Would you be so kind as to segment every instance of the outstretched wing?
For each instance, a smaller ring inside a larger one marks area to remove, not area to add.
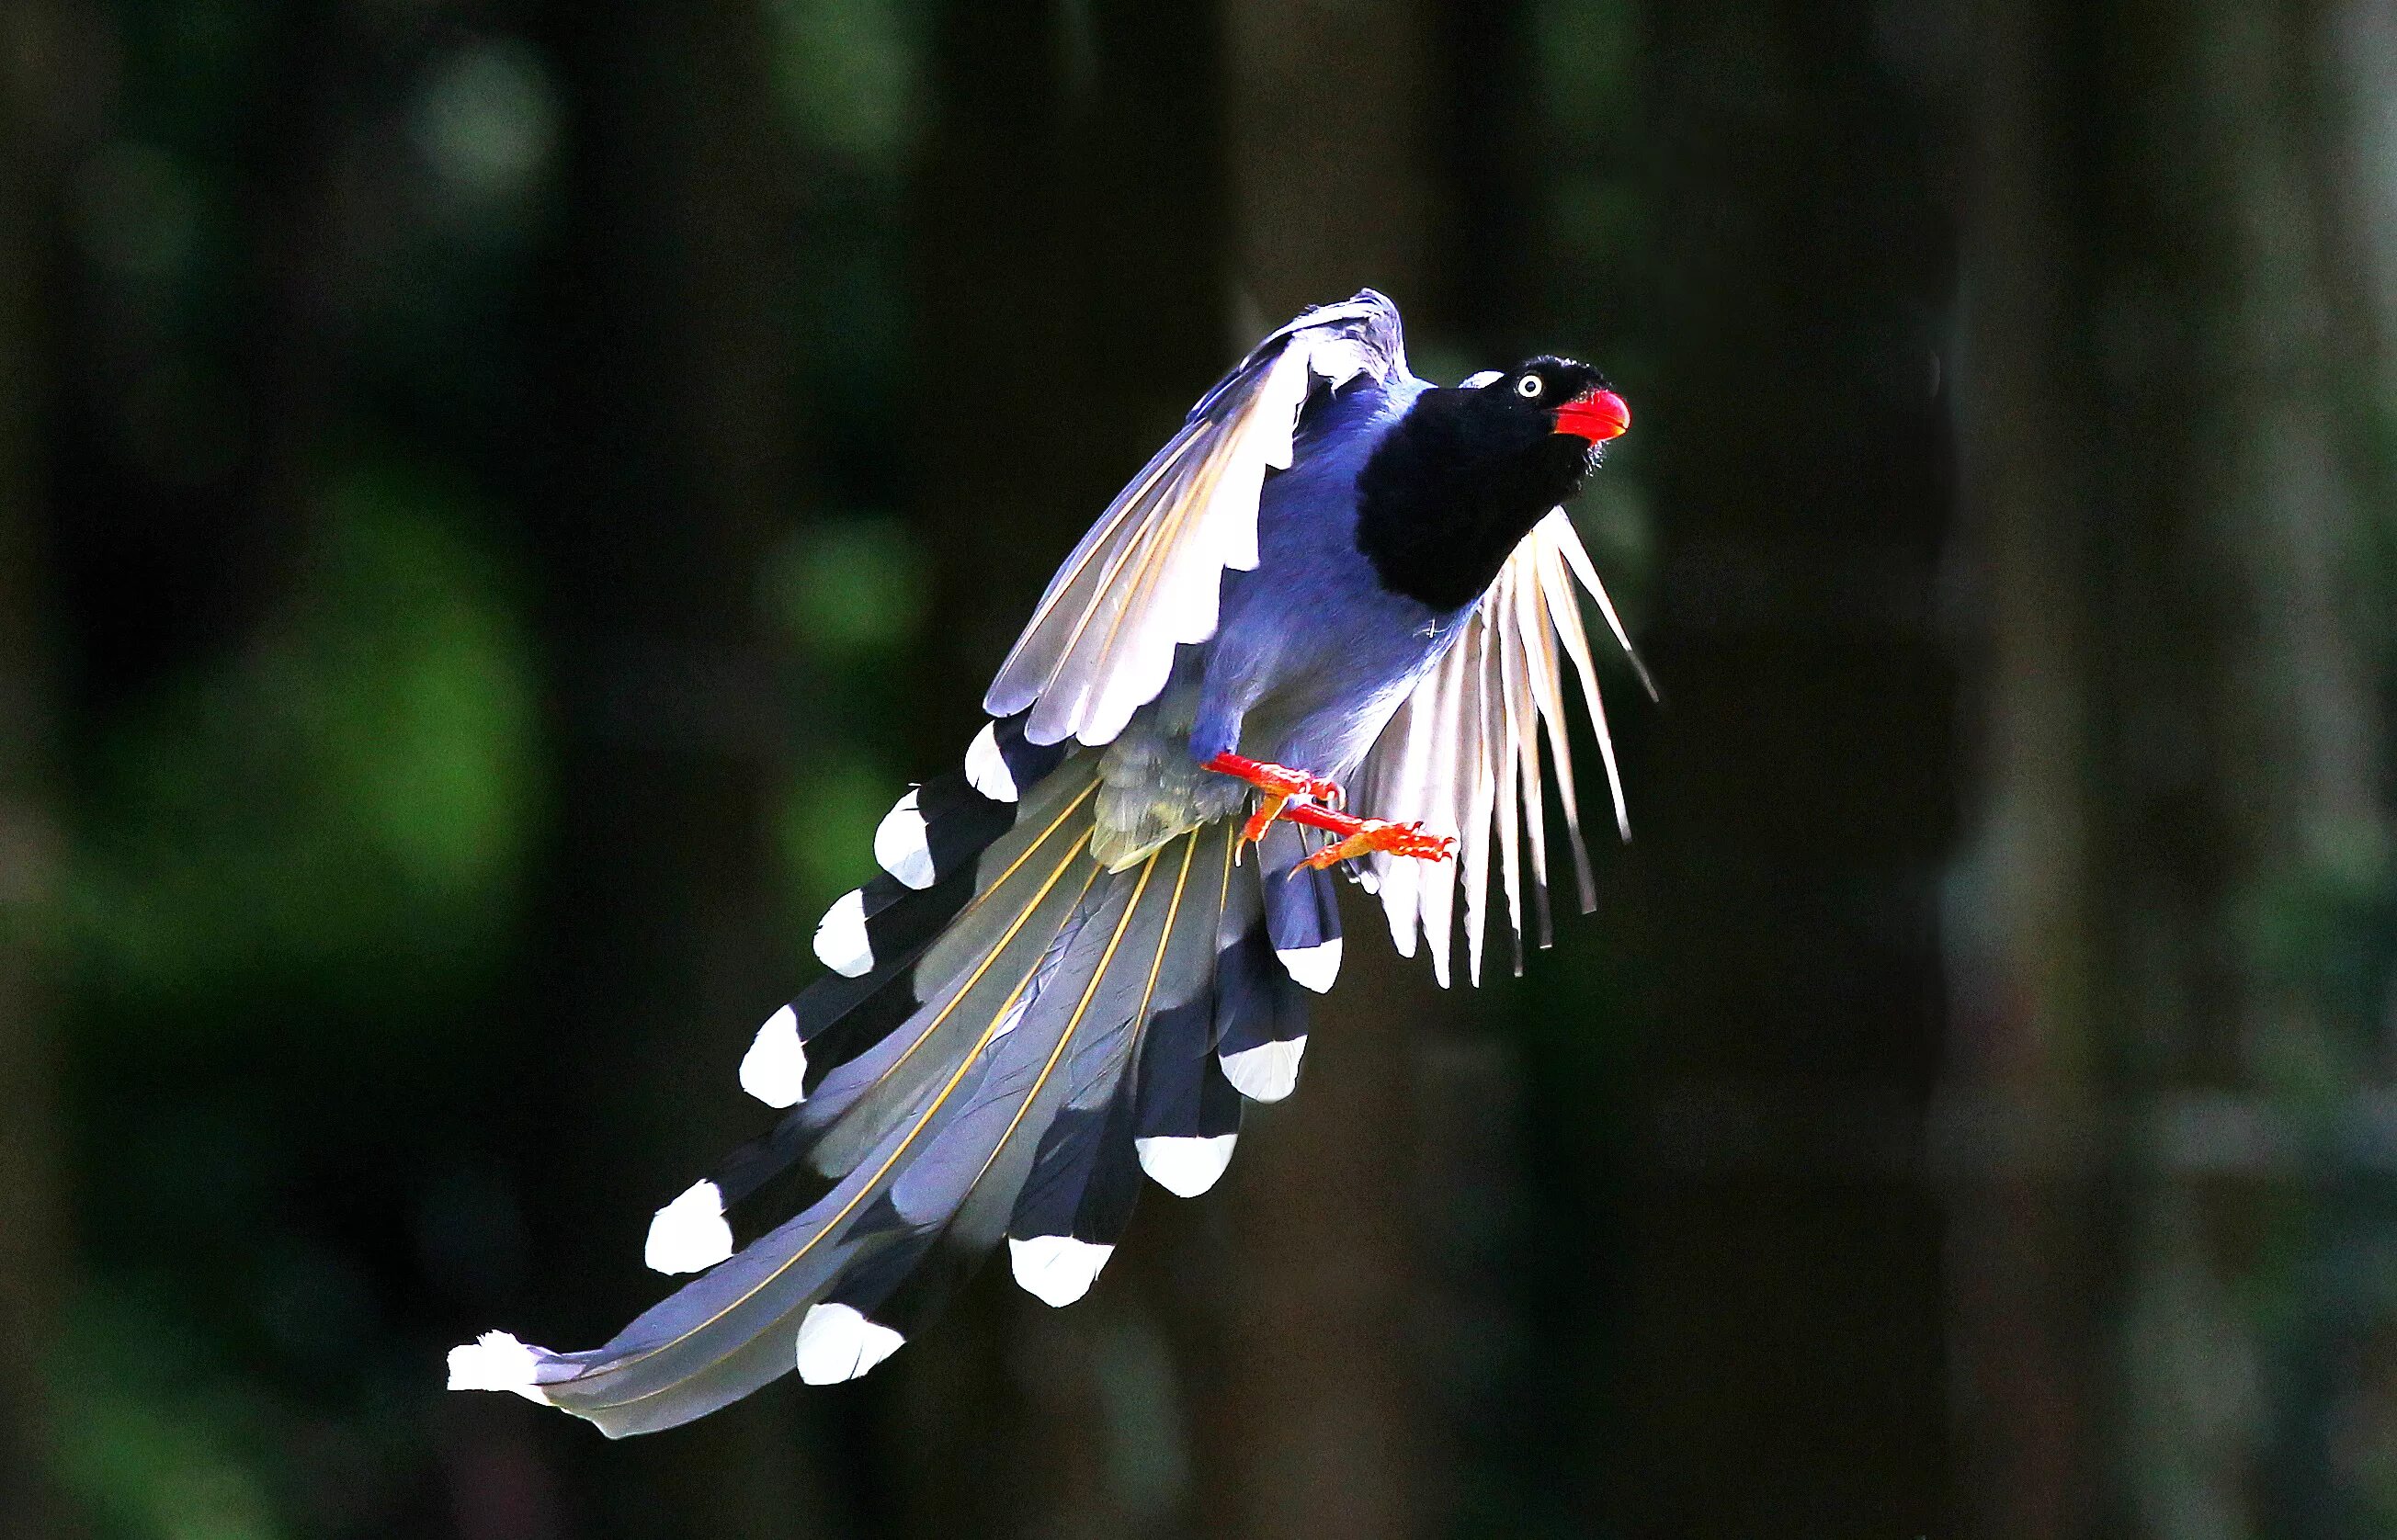
[[[1618,642],[1640,667],[1625,630],[1570,520],[1557,508],[1521,541],[1449,648],[1395,714],[1350,785],[1351,802],[1391,821],[1422,821],[1426,830],[1458,839],[1454,866],[1375,854],[1368,877],[1386,910],[1399,952],[1412,957],[1419,931],[1428,944],[1436,977],[1447,985],[1453,904],[1462,888],[1469,975],[1479,983],[1493,855],[1520,966],[1526,849],[1541,946],[1547,945],[1547,860],[1540,740],[1545,735],[1555,771],[1585,913],[1595,904],[1594,886],[1580,822],[1564,709],[1563,658],[1570,658],[1593,723],[1620,832],[1628,837],[1627,813],[1575,584],[1593,596]]]
[[[1312,309],[1269,336],[1197,405],[1181,429],[1114,501],[1053,578],[984,699],[985,711],[1000,719],[1029,710],[1024,734],[1036,745],[1075,737],[1092,746],[1112,741],[1132,714],[1164,689],[1177,645],[1205,641],[1215,632],[1223,571],[1256,567],[1258,500],[1265,472],[1290,466],[1297,418],[1318,379],[1337,388],[1363,374],[1378,383],[1406,371],[1399,316],[1390,301],[1370,288],[1341,303]]]

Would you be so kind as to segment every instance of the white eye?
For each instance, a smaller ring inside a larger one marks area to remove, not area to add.
[[[1517,382],[1516,390],[1519,396],[1528,400],[1539,398],[1543,391],[1544,383],[1540,377],[1528,373]]]

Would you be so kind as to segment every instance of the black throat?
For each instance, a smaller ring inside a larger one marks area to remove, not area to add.
[[[1580,438],[1549,431],[1545,422],[1487,408],[1497,403],[1475,401],[1480,391],[1436,388],[1424,394],[1377,446],[1359,474],[1357,542],[1385,588],[1443,612],[1460,609],[1484,592],[1521,539],[1541,518],[1577,490],[1592,463],[1591,449]]]

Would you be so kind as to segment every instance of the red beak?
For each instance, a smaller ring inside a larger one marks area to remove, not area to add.
[[[1627,405],[1611,390],[1599,389],[1569,401],[1558,409],[1556,432],[1584,437],[1593,445],[1623,435],[1629,427],[1630,416]]]

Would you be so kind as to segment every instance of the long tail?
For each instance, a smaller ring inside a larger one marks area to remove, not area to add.
[[[1292,871],[1306,850],[1295,828],[1277,824],[1253,860],[1239,860],[1232,819],[1182,835],[1127,870],[1109,872],[1090,855],[1098,755],[1026,744],[1013,720],[984,729],[959,776],[910,792],[876,838],[885,874],[834,905],[817,934],[818,956],[834,971],[769,1018],[740,1065],[743,1088],[784,1113],[773,1127],[655,1214],[645,1255],[662,1272],[706,1271],[594,1351],[556,1353],[494,1332],[449,1355],[451,1387],[510,1390],[586,1418],[615,1438],[693,1420],[795,1369],[810,1384],[861,1376],[896,1349],[974,1263],[1006,1238],[1016,1280],[1051,1306],[1072,1303],[1091,1287],[1130,1219],[1143,1172],[1179,1196],[1203,1193],[1224,1171],[1239,1130],[1242,1099],[1277,1100],[1293,1088],[1306,1036],[1303,987],[1329,988],[1340,943],[1328,874]]]

